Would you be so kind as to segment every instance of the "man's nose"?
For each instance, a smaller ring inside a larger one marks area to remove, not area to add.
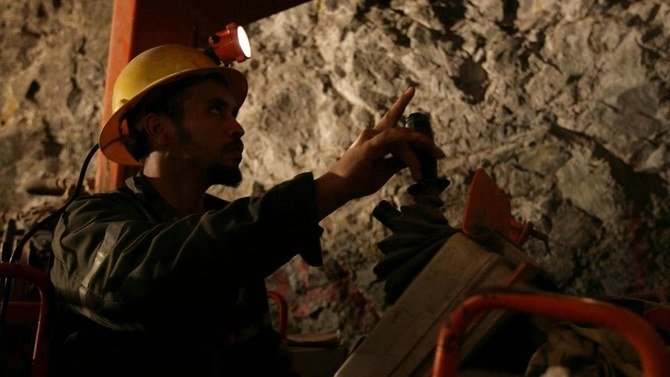
[[[239,123],[235,118],[231,124],[230,131],[229,130],[230,135],[236,138],[241,138],[245,133],[244,129],[240,123]]]

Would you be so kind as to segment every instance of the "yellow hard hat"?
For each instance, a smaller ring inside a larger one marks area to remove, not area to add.
[[[201,51],[177,44],[169,44],[150,49],[138,55],[127,64],[118,76],[113,89],[112,103],[113,115],[103,126],[99,140],[100,149],[107,158],[122,165],[137,166],[141,164],[128,152],[123,143],[128,140],[128,126],[123,121],[127,113],[131,110],[153,89],[164,84],[174,82],[186,77],[190,77],[212,73],[218,73],[228,81],[231,93],[239,108],[245,100],[248,89],[248,83],[243,74],[237,70],[219,65]]]

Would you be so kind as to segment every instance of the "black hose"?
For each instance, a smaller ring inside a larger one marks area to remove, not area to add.
[[[88,166],[92,158],[99,148],[98,143],[92,147],[83,163],[74,192],[64,205],[32,227],[20,240],[12,252],[10,258],[9,263],[16,263],[21,254],[21,252],[29,240],[39,231],[50,225],[60,217],[65,210],[79,195],[83,187]],[[12,279],[5,278],[2,290],[2,302],[0,302],[0,337],[4,338],[6,331],[6,320],[9,301],[11,297],[12,285]]]

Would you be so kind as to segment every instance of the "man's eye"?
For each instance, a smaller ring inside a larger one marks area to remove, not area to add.
[[[216,114],[222,117],[225,116],[225,112],[219,107],[215,107],[211,109],[211,112]]]

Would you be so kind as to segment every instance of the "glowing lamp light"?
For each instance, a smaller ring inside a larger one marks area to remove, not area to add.
[[[232,23],[227,25],[225,30],[216,33],[209,38],[209,43],[210,47],[216,56],[224,63],[230,63],[234,61],[239,63],[251,58],[251,49],[249,39],[245,30],[240,26]]]

